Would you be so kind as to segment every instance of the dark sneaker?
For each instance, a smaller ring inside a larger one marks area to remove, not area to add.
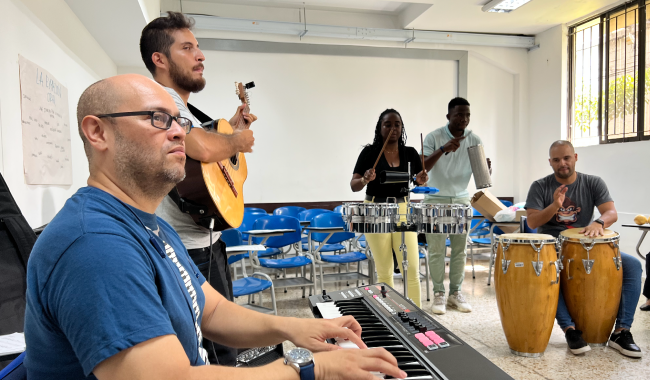
[[[626,356],[637,358],[642,357],[642,353],[640,348],[636,345],[633,339],[631,332],[628,330],[623,330],[617,334],[613,333],[610,337],[608,342],[608,346],[617,350],[622,354]]]
[[[565,334],[566,341],[571,352],[576,355],[584,353],[591,350],[591,347],[586,343],[582,337],[582,331],[573,329],[568,329]]]

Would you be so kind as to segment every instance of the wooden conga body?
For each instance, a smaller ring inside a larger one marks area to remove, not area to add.
[[[557,256],[555,248],[556,239],[552,235],[519,233],[517,234],[504,234],[498,237],[494,280],[497,300],[502,326],[512,353],[520,356],[535,357],[541,356],[547,347],[552,330],[556,313],[559,294],[559,272]]]
[[[588,238],[579,233],[580,229],[570,229],[562,232],[560,236],[561,248],[560,254],[564,269],[561,278],[561,289],[568,309],[577,329],[582,331],[584,340],[591,345],[605,345],[608,340],[615,322],[621,297],[623,272],[618,243],[620,237],[618,233],[605,229],[605,234],[595,239]]]

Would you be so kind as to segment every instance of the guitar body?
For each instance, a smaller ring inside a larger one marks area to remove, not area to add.
[[[229,159],[218,162],[210,163],[200,162],[187,157],[186,166],[186,178],[176,186],[181,197],[194,203],[207,207],[207,212],[202,215],[190,214],[199,225],[202,219],[213,217],[215,221],[214,230],[222,230],[239,227],[243,221],[244,209],[243,185],[247,177],[247,164],[243,153],[239,153]],[[233,134],[233,129],[225,119],[219,119],[217,126],[217,132],[223,134]]]

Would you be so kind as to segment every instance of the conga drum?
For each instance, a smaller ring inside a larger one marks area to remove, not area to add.
[[[597,238],[588,238],[578,232],[582,229],[569,229],[562,232],[559,237],[561,245],[560,257],[564,267],[561,277],[561,289],[569,312],[577,329],[582,331],[584,340],[591,345],[605,345],[608,340],[615,322],[621,297],[623,272],[620,250],[618,244],[620,237],[618,233],[605,229],[604,235]]]
[[[553,236],[544,234],[517,233],[500,235],[497,239],[494,281],[498,306],[502,325],[510,349],[513,354],[529,357],[538,357],[542,355],[548,344],[554,323],[559,295],[559,264],[555,247],[556,240]]]

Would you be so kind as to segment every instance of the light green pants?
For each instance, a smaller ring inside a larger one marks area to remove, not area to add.
[[[428,246],[430,276],[432,280],[434,292],[444,292],[445,290],[443,282],[445,273],[446,234],[426,234],[426,238]],[[449,237],[451,245],[451,254],[449,274],[450,284],[449,294],[453,294],[456,290],[460,292],[465,273],[467,238],[467,234],[450,234]],[[469,205],[470,199],[466,197],[464,198],[442,197],[429,197],[423,201],[423,203],[440,204],[464,204]]]
[[[374,259],[378,278],[378,282],[382,282],[394,288],[393,273],[393,250],[395,252],[400,273],[403,273],[403,257],[399,248],[401,244],[401,232],[394,233],[372,234],[365,234],[366,240]],[[419,308],[421,305],[420,270],[420,265],[417,236],[416,232],[405,232],[405,244],[407,248],[408,266],[408,296]],[[406,213],[406,203],[400,203],[399,206],[401,215]]]

